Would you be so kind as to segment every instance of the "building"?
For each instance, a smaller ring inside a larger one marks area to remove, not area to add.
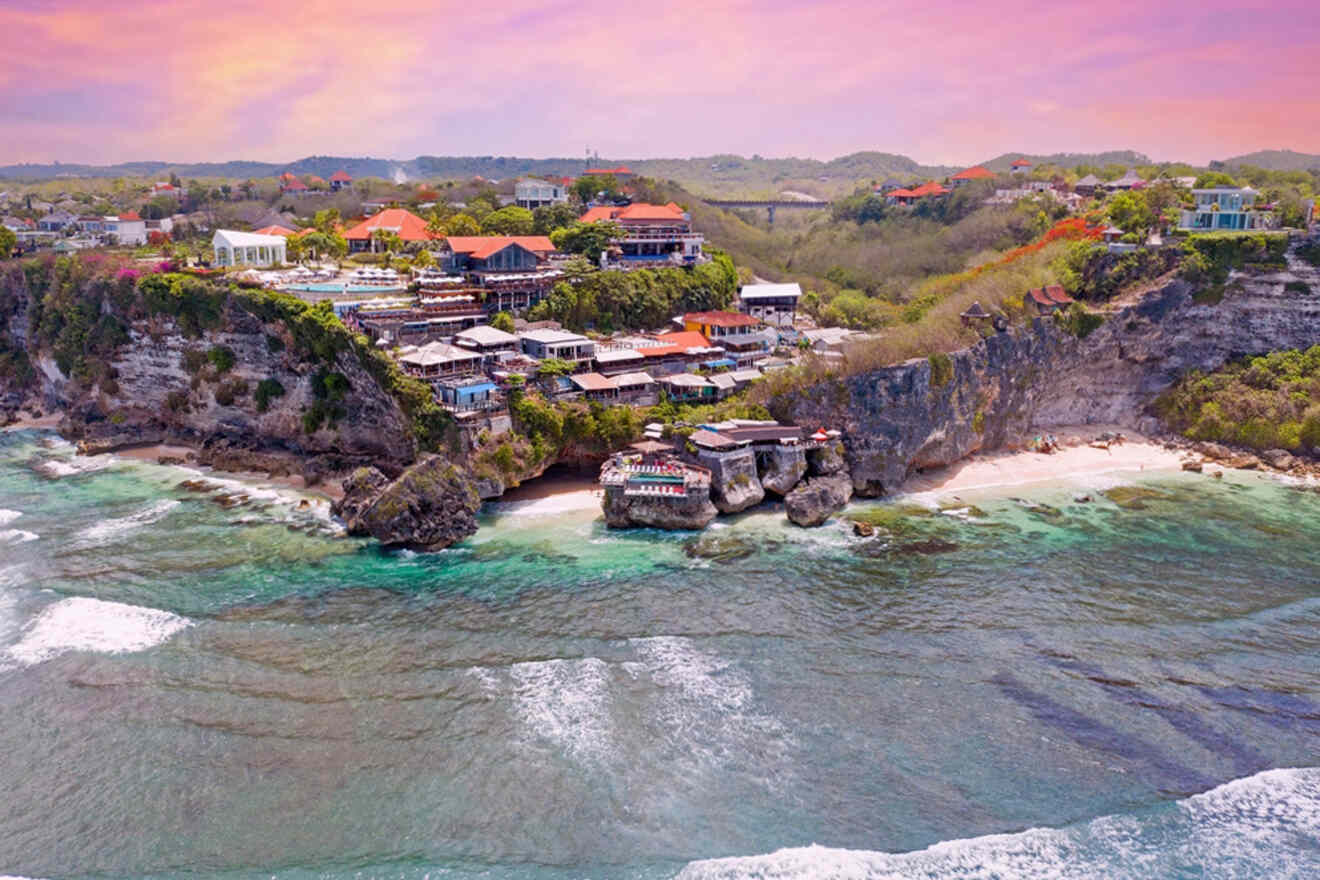
[[[388,232],[398,236],[405,244],[424,243],[432,241],[434,237],[427,229],[426,221],[403,208],[387,208],[349,228],[343,234],[351,253],[377,250],[375,233],[380,232]]]
[[[1146,181],[1139,176],[1134,169],[1129,169],[1124,175],[1116,180],[1103,184],[1104,188],[1110,191],[1136,190],[1143,189],[1146,185]]]
[[[595,343],[584,336],[566,331],[558,330],[542,329],[520,333],[519,338],[523,353],[539,360],[555,358],[580,364],[591,361],[595,355]]]
[[[478,352],[488,361],[496,360],[502,353],[517,353],[520,348],[519,337],[488,325],[478,325],[458,332],[454,338],[454,344]]]
[[[1250,187],[1243,188],[1223,186],[1192,190],[1195,208],[1181,210],[1178,229],[1191,231],[1273,229],[1276,221],[1275,215],[1269,212],[1256,210],[1254,206],[1258,193]]]
[[[574,374],[569,378],[574,388],[578,390],[585,399],[603,402],[616,402],[619,396],[619,390],[615,380],[594,372]]]
[[[529,210],[560,203],[566,203],[568,199],[567,189],[562,183],[532,178],[518,180],[515,184],[515,190],[514,201],[516,205]]]
[[[64,210],[57,210],[38,219],[36,224],[39,231],[54,232],[59,232],[76,223],[78,219],[76,215]]]
[[[331,176],[329,180],[330,187],[332,191],[337,192],[343,188],[351,185],[353,179],[345,170],[340,169]]]
[[[741,311],[769,325],[776,327],[792,327],[796,317],[796,309],[803,293],[798,283],[775,284],[762,283],[741,286],[739,293],[739,307]]]
[[[102,231],[107,237],[110,243],[125,246],[139,246],[147,244],[147,235],[145,222],[134,210],[115,216],[108,216],[103,218]]]
[[[962,171],[950,177],[949,179],[951,186],[956,187],[979,180],[994,179],[995,174],[982,166],[973,166]]]
[[[482,356],[478,353],[439,341],[434,341],[418,347],[410,347],[400,352],[397,360],[406,374],[419,378],[434,379],[474,374],[479,371],[482,363]]]
[[[1061,286],[1056,284],[1037,289],[1031,289],[1028,294],[1027,304],[1034,305],[1038,312],[1043,315],[1052,313],[1073,303],[1073,299],[1065,292]]]
[[[295,230],[279,225],[271,225],[255,230],[255,234],[273,236],[279,236],[287,238],[290,236],[298,234]]]
[[[584,223],[610,221],[622,228],[622,235],[612,241],[612,247],[617,249],[616,259],[624,263],[647,263],[674,261],[691,264],[701,261],[704,235],[692,231],[691,217],[676,204],[671,202],[665,205],[635,203],[625,206],[602,205],[590,208],[579,220]]]
[[[951,191],[933,180],[911,189],[898,189],[887,194],[886,198],[892,203],[903,205],[910,205],[923,198],[947,195]]]
[[[615,385],[618,390],[618,398],[620,402],[645,406],[658,404],[658,383],[646,372],[641,371],[620,374],[612,377]]]
[[[302,181],[290,174],[281,180],[281,193],[289,195],[300,195],[305,194],[309,189]]]
[[[691,403],[713,402],[716,398],[717,387],[704,377],[684,372],[660,378],[658,383],[669,399],[674,402]]]
[[[441,263],[446,272],[462,276],[473,286],[480,289],[488,312],[507,311],[521,313],[544,298],[561,275],[561,271],[548,265],[547,260],[556,250],[547,236],[451,236],[446,238]]]
[[[723,350],[732,360],[730,366],[749,361],[771,350],[778,339],[777,331],[766,331],[759,319],[744,313],[710,311],[685,314],[682,319],[685,331],[700,333],[710,344]]]
[[[455,413],[473,412],[499,408],[505,405],[497,385],[483,375],[464,375],[437,379],[433,383],[439,401],[444,408]]]
[[[1079,194],[1086,196],[1091,196],[1095,194],[1097,190],[1101,188],[1103,184],[1101,180],[1094,174],[1089,174],[1079,180],[1074,186],[1074,191]]]
[[[1034,166],[1032,162],[1024,158],[1020,158],[1011,162],[1011,171],[1015,174],[1027,174],[1031,172]]]
[[[287,242],[284,237],[276,235],[268,235],[230,230],[217,230],[213,237],[214,263],[215,267],[264,267],[282,264],[287,261]]]
[[[182,194],[181,189],[168,182],[158,182],[153,185],[151,192],[152,197],[165,196],[178,200]]]

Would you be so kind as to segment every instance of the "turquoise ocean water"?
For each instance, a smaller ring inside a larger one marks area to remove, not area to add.
[[[495,507],[474,539],[436,555],[390,553],[342,535],[321,501],[235,479],[107,457],[79,458],[52,434],[0,433],[0,873],[29,877],[1018,878],[1302,878],[1320,875],[1320,494],[1249,473],[1219,481],[1183,473],[1144,477],[1145,497],[1074,503],[1077,491],[1136,484],[1120,476],[945,500],[948,510],[900,519],[894,535],[865,541],[840,525],[795,530],[772,507],[721,523],[703,536],[607,530],[591,512],[535,516]]]

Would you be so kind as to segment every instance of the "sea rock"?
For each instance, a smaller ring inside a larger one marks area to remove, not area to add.
[[[761,453],[758,458],[760,466],[760,482],[766,491],[781,496],[787,496],[807,472],[807,464],[805,452],[800,447],[778,446],[769,452]]]
[[[697,461],[711,471],[711,500],[720,513],[733,513],[742,511],[761,503],[765,496],[765,490],[758,475],[755,452],[748,447],[733,453],[698,454]]]
[[[684,497],[626,496],[622,488],[606,486],[602,506],[607,526],[613,528],[649,527],[670,530],[703,530],[717,515],[718,511],[708,495],[695,492]]]
[[[1272,449],[1262,453],[1260,457],[1272,467],[1278,470],[1290,470],[1298,463],[1296,458],[1284,449]]]
[[[875,534],[875,527],[869,523],[861,521],[853,521],[852,526],[854,535],[860,537],[873,537]]]
[[[832,515],[843,509],[852,497],[853,491],[852,480],[845,474],[811,477],[785,496],[785,505],[788,518],[797,525],[809,527],[822,524]]]
[[[1234,454],[1231,450],[1221,444],[1203,441],[1194,444],[1193,448],[1202,455],[1212,460],[1221,461],[1231,458]]]
[[[1254,455],[1249,454],[1233,455],[1224,462],[1225,465],[1232,468],[1244,470],[1256,470],[1261,466],[1261,460]]]
[[[430,455],[420,460],[391,482],[376,468],[359,468],[344,481],[345,497],[335,505],[334,511],[343,518],[350,534],[372,536],[386,546],[423,550],[441,549],[473,534],[477,529],[476,516],[481,503],[474,485],[465,473],[440,456]]]
[[[814,476],[835,474],[844,471],[846,467],[843,442],[837,440],[828,441],[819,448],[808,451],[807,456],[809,474]]]
[[[1201,473],[1203,468],[1203,463],[1198,460],[1190,460],[1182,462],[1181,467],[1182,471]]]
[[[722,534],[705,534],[683,544],[684,553],[691,558],[699,558],[722,562],[727,562],[748,557],[756,552],[756,545],[747,536]]]

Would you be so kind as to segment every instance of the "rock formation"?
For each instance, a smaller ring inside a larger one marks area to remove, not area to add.
[[[696,454],[697,462],[711,471],[711,498],[718,511],[725,514],[743,511],[764,501],[765,493],[757,469],[756,454],[748,447],[736,452],[711,455]]]
[[[614,528],[649,527],[671,530],[703,530],[719,513],[709,497],[699,494],[691,494],[681,500],[669,497],[627,496],[622,490],[606,487],[602,506],[607,526]]]
[[[786,496],[798,483],[808,470],[806,456],[803,449],[793,446],[779,446],[768,452],[764,452],[757,455],[762,485],[766,491],[781,496]]]
[[[476,489],[463,472],[439,456],[426,455],[391,483],[375,468],[360,468],[344,481],[345,498],[335,505],[335,512],[344,519],[350,534],[372,536],[386,546],[423,550],[441,549],[475,533],[477,529],[476,516],[481,504]]]
[[[787,494],[784,501],[788,518],[797,525],[810,527],[822,524],[846,506],[853,494],[852,481],[847,474],[840,473],[831,475],[810,477]]]

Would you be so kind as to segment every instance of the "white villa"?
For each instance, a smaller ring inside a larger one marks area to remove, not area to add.
[[[539,179],[528,178],[519,180],[515,184],[515,202],[517,206],[528,209],[532,209],[559,203],[565,203],[569,200],[566,188],[562,183],[548,181]]]
[[[240,266],[263,267],[287,263],[286,244],[285,236],[269,235],[230,230],[217,230],[213,237],[214,265],[218,267],[229,267]]]
[[[1254,210],[1254,204],[1258,193],[1250,187],[1243,188],[1224,186],[1194,190],[1195,208],[1182,210],[1178,229],[1186,230],[1245,230],[1274,228],[1276,220],[1274,215],[1266,211]]]

